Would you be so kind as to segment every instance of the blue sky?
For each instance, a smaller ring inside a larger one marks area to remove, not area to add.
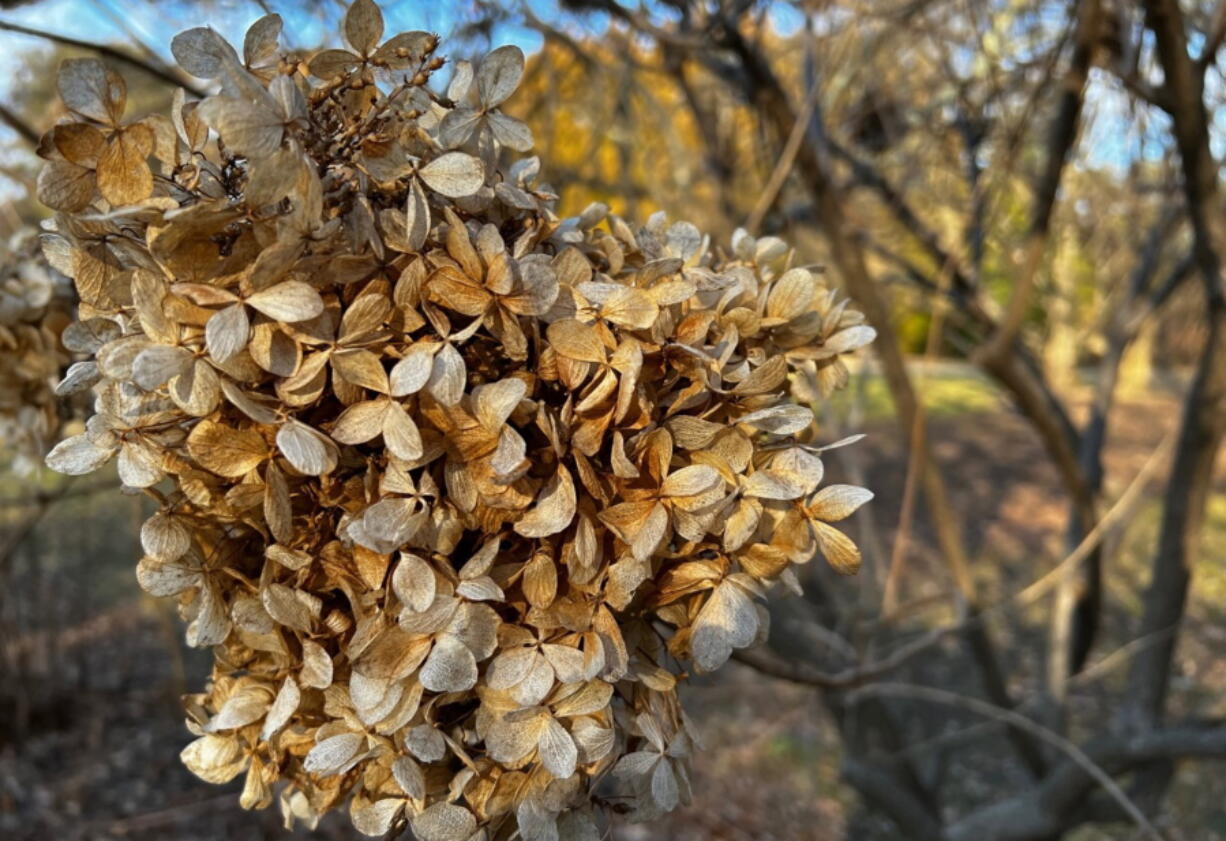
[[[46,0],[3,13],[4,19],[40,29],[85,40],[121,44],[131,42],[129,30],[170,62],[169,41],[177,32],[193,26],[210,25],[234,43],[239,44],[248,25],[264,14],[259,3],[246,0],[220,0],[208,3],[140,0]],[[343,13],[341,3],[324,1],[308,3],[271,0],[265,4],[286,19],[285,35],[293,46],[339,45],[338,22]],[[412,0],[394,0],[380,4],[384,13],[386,34],[421,29],[449,35],[464,18],[469,4]],[[0,98],[21,69],[21,52],[44,45],[39,39],[0,31]],[[493,37],[500,43],[516,43],[528,50],[538,49],[542,40],[538,34],[519,26],[500,26]],[[532,0],[531,7],[544,18],[556,17],[557,11],[553,0]]]
[[[260,5],[266,5],[286,18],[285,36],[292,47],[339,46],[339,22],[344,6],[340,0],[315,0],[306,3],[289,0],[217,0],[205,3],[177,0],[45,0],[0,14],[6,20],[98,43],[132,44],[134,36],[172,65],[168,44],[175,33],[192,26],[211,25],[237,45],[249,24],[265,13]],[[1093,166],[1125,167],[1132,160],[1160,155],[1166,137],[1165,124],[1150,125],[1147,131],[1138,131],[1127,100],[1114,81],[1096,73],[1087,105],[1096,115],[1082,139],[1082,160]],[[467,1],[385,0],[382,4],[388,34],[415,29],[435,30],[446,38],[470,19],[474,8]],[[0,31],[0,101],[6,100],[13,85],[21,83],[24,53],[47,48],[45,41]],[[530,52],[540,48],[541,36],[520,25],[502,24],[489,35],[492,44],[515,43]],[[794,31],[803,23],[800,13],[782,2],[773,14],[774,26],[785,32]],[[557,0],[526,0],[530,8],[540,19],[555,21],[560,17]],[[486,44],[459,44],[449,41],[451,55],[464,55],[485,48]],[[8,145],[10,152],[0,152],[0,160],[10,154],[15,135],[6,127],[0,127],[0,149]],[[588,16],[583,25],[589,31],[600,31],[606,23],[600,16]],[[1226,129],[1226,114],[1217,114],[1214,123]]]
[[[168,45],[175,34],[193,26],[210,25],[238,47],[248,26],[266,13],[255,0],[218,0],[201,4],[188,0],[45,0],[0,13],[4,20],[86,41],[124,45],[130,50],[135,39],[152,49],[169,65],[174,65]],[[263,3],[286,19],[283,42],[296,47],[341,46],[339,31],[344,5],[336,0],[316,0],[307,3],[284,0],[267,0]],[[424,2],[420,0],[388,0],[380,3],[385,19],[385,33],[389,35],[408,30],[432,30],[446,37],[465,23],[473,5],[462,2]],[[0,30],[0,102],[4,102],[26,74],[25,57],[30,51],[51,49],[45,40]],[[490,35],[494,45],[513,43],[530,52],[540,48],[542,40],[539,33],[517,25],[500,25]],[[9,127],[0,125],[0,164],[29,155],[29,151]],[[532,10],[543,19],[556,19],[558,12],[555,0],[529,0]],[[484,44],[460,44],[449,42],[452,54],[463,55],[484,49]],[[17,185],[0,175],[0,199]]]
[[[211,25],[237,46],[251,22],[265,14],[262,4],[286,19],[284,39],[292,47],[339,46],[339,23],[345,4],[338,0],[313,0],[307,3],[290,0],[216,0],[204,4],[181,0],[46,0],[2,13],[4,19],[51,32],[103,43],[131,44],[133,34],[173,65],[168,46],[175,33],[194,26]],[[459,0],[385,0],[381,3],[387,35],[410,30],[432,30],[447,38],[473,15],[473,4]],[[45,48],[45,41],[0,31],[0,102],[21,73],[24,50]],[[538,32],[518,24],[501,24],[490,34],[492,45],[515,43],[528,52],[541,48],[542,38]],[[794,32],[803,22],[799,12],[781,3],[771,15],[776,28],[785,33]],[[557,21],[562,17],[556,0],[526,0],[528,8],[541,20]],[[605,25],[605,15],[589,14],[582,19],[587,31],[601,31]],[[449,44],[456,54],[469,53],[475,45],[459,45]],[[568,16],[572,28],[575,16]]]

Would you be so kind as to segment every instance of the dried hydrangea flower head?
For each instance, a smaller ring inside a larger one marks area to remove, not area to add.
[[[74,299],[71,282],[48,265],[39,248],[37,237],[19,234],[6,244],[0,244],[0,459],[19,476],[25,476],[42,465],[44,457],[58,439],[69,408],[58,401],[55,387],[67,371],[72,356],[60,342],[60,332],[71,322]]]
[[[384,40],[378,8],[358,0],[343,20],[347,46],[300,63],[277,52],[279,17],[265,17],[248,32],[241,55],[208,29],[177,36],[173,51],[188,73],[215,81],[220,93],[196,104],[179,95],[171,117],[127,118],[121,81],[95,61],[66,62],[59,88],[76,121],[56,126],[44,144],[43,198],[59,210],[45,246],[75,276],[99,380],[88,432],[58,445],[48,463],[81,474],[117,457],[123,481],[156,497],[161,509],[143,527],[139,581],[153,595],[178,597],[192,645],[214,647],[215,665],[207,691],[189,699],[188,767],[212,783],[247,774],[242,804],[261,808],[277,797],[289,822],[345,806],[360,831],[376,836],[408,824],[421,841],[596,839],[604,780],[636,818],[651,818],[687,799],[691,737],[676,688],[686,670],[710,671],[762,635],[764,589],[819,554],[844,574],[857,569],[858,550],[834,525],[870,496],[863,489],[824,484],[812,410],[789,394],[789,376],[820,395],[847,379],[841,356],[871,341],[872,330],[809,270],[792,266],[781,242],[741,235],[723,252],[692,226],[655,217],[636,228],[601,206],[559,220],[534,158],[502,166],[510,152],[531,146],[529,128],[499,110],[521,79],[524,57],[514,46],[495,50],[474,66],[458,62],[445,96],[429,84],[441,63],[436,36],[412,31]]]

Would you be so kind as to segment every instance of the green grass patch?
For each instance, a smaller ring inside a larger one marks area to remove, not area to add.
[[[912,369],[912,379],[923,405],[930,415],[941,416],[999,411],[1004,405],[1000,392],[984,377],[968,366],[941,366],[926,370],[921,368]],[[866,370],[854,374],[848,387],[832,396],[830,406],[836,413],[843,415],[855,411],[867,420],[879,420],[894,417],[896,411],[885,380],[879,372]]]

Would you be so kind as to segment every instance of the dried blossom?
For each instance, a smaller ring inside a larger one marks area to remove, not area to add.
[[[63,393],[86,388],[94,382],[85,371],[68,369],[73,356],[61,341],[60,334],[72,320],[73,296],[71,281],[49,265],[39,249],[36,236],[19,236],[0,248],[0,449],[10,469],[22,477],[35,470],[58,439],[72,409],[81,408],[57,399],[56,384],[69,373]]]
[[[597,839],[600,779],[613,778],[638,818],[651,818],[689,798],[687,763],[694,741],[675,689],[686,670],[711,671],[764,634],[763,592],[820,553],[841,573],[855,572],[859,552],[834,525],[871,496],[865,490],[826,484],[812,409],[790,393],[794,385],[823,396],[847,378],[841,357],[871,341],[873,332],[778,241],[738,238],[723,252],[692,226],[655,216],[637,228],[596,204],[574,219],[558,219],[534,158],[502,167],[507,151],[528,148],[531,133],[499,109],[521,80],[524,56],[511,46],[457,69],[446,98],[430,88],[439,41],[425,32],[384,37],[377,6],[358,0],[343,21],[347,46],[301,62],[277,52],[278,17],[256,22],[241,55],[208,29],[178,36],[173,51],[187,72],[216,81],[220,93],[195,104],[178,95],[172,116],[125,123],[122,83],[97,62],[67,64],[60,88],[74,117],[47,135],[42,197],[58,210],[45,244],[75,281],[82,302],[76,332],[100,379],[88,431],[57,446],[48,463],[76,475],[117,457],[124,484],[146,489],[161,505],[143,528],[138,580],[153,595],[177,597],[192,645],[215,647],[213,678],[187,705],[193,740],[182,760],[211,783],[246,775],[242,804],[262,808],[278,798],[288,823],[346,806],[358,830],[376,836],[408,824],[422,841]]]

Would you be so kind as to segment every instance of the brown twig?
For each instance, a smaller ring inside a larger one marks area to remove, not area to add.
[[[879,683],[854,691],[848,699],[851,704],[870,697],[895,697],[919,700],[960,708],[1023,730],[1062,752],[1111,796],[1147,837],[1155,841],[1167,841],[1164,837],[1108,773],[1083,750],[1068,739],[1016,711],[1002,708],[980,700],[937,688],[903,684]]]
[[[756,233],[763,219],[774,203],[787,178],[791,174],[795,161],[815,110],[821,90],[820,85],[814,80],[801,106],[792,129],[775,165],[743,227],[750,233]]]
[[[199,97],[207,96],[207,91],[182,76],[163,66],[133,55],[109,45],[90,42],[6,21],[0,21],[0,30],[43,39],[59,44],[93,52],[101,56],[130,66],[176,87],[182,87]]]
[[[997,329],[980,350],[983,359],[1003,356],[1009,352],[1023,324],[1037,280],[1039,266],[1047,243],[1051,220],[1064,170],[1078,133],[1085,92],[1096,39],[1098,35],[1100,5],[1099,0],[1081,0],[1077,7],[1077,35],[1071,60],[1063,81],[1064,89],[1050,130],[1047,165],[1037,185],[1023,262],[1018,282],[1014,286]]]
[[[5,104],[0,103],[0,119],[11,128],[25,141],[32,146],[37,146],[41,135],[26,121],[19,116]]]
[[[824,672],[807,664],[781,660],[757,649],[744,650],[735,654],[738,660],[767,674],[793,682],[825,689],[846,689],[864,685],[876,678],[895,670],[946,638],[998,615],[1027,606],[1047,595],[1069,571],[1083,562],[1115,528],[1127,519],[1141,500],[1150,480],[1165,463],[1174,444],[1175,436],[1173,431],[1155,448],[1127,487],[1073,551],[1046,573],[1024,588],[960,621],[929,630],[917,639],[902,645],[881,659],[832,673]]]

